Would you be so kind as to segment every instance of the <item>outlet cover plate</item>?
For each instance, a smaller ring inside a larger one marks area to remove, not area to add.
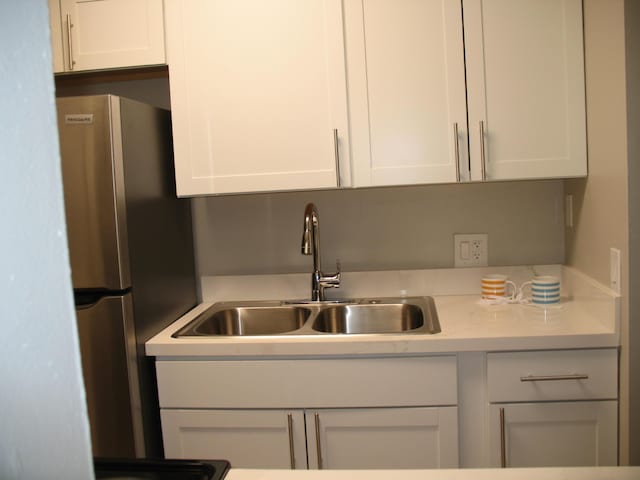
[[[465,267],[488,266],[488,234],[454,234],[454,265],[456,268]]]
[[[610,286],[616,293],[621,294],[621,251],[616,248],[610,248]]]

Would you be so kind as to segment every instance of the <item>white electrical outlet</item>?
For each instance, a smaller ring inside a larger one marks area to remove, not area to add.
[[[454,234],[454,267],[460,267],[488,266],[488,234]]]

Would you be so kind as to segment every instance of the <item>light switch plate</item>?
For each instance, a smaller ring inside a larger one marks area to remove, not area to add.
[[[621,284],[620,286],[621,278],[621,254],[620,250],[615,248],[610,248],[610,285],[613,290],[620,295],[621,291]]]
[[[569,228],[574,228],[573,207],[573,195],[567,194],[565,197],[565,226]]]
[[[460,267],[488,266],[488,234],[454,234],[454,267]]]

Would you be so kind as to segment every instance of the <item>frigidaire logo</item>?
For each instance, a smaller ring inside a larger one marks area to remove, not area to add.
[[[65,124],[93,124],[93,114],[69,114],[65,116]]]

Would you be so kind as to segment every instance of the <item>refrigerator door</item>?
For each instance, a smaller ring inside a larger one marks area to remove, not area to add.
[[[73,283],[75,289],[90,289],[123,290],[130,286],[130,280],[124,197],[124,180],[122,156],[120,122],[120,103],[116,96],[95,96],[58,98],[57,104],[65,204]]]
[[[136,360],[136,347],[133,320],[132,295],[129,293],[122,296],[103,296],[96,300],[88,298],[85,306],[82,298],[76,295],[76,310],[82,363],[94,456],[124,458],[132,458],[144,455],[144,443]]]

